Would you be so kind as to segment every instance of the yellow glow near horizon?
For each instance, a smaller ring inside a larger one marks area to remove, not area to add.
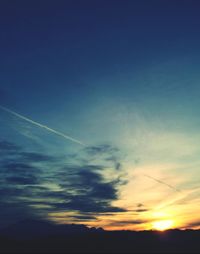
[[[162,231],[172,228],[172,227],[174,223],[174,221],[172,220],[160,220],[162,221],[157,221],[152,223],[153,229],[155,229],[161,231]]]

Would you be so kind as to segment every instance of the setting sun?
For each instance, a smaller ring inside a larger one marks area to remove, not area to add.
[[[157,221],[152,224],[154,230],[155,229],[161,231],[163,231],[169,229],[173,226],[174,223],[173,220],[163,220],[161,221]]]

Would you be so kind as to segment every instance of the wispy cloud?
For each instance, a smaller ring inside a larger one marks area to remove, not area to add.
[[[79,140],[76,139],[61,132],[51,128],[47,126],[32,120],[33,119],[31,119],[20,114],[15,112],[15,111],[9,109],[5,107],[0,105],[0,109],[1,109],[9,113],[10,114],[14,115],[14,116],[23,120],[29,123],[44,129],[57,135],[63,138],[71,141],[80,145],[85,146],[87,146],[84,143]]]
[[[176,188],[173,186],[161,180],[154,177],[152,177],[148,175],[144,174],[144,176],[157,182],[158,183],[162,184],[178,192],[182,191],[180,190],[177,188]]]

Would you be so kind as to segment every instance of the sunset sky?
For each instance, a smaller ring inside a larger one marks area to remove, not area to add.
[[[5,226],[29,218],[40,218],[61,223],[76,223],[108,229],[125,229],[140,230],[176,228],[200,228],[200,56],[200,18],[199,14],[200,4],[198,0],[102,0],[38,1],[11,0],[0,2],[0,175],[0,225]]]

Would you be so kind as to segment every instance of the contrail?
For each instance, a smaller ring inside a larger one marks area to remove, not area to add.
[[[32,120],[20,114],[16,113],[16,112],[9,109],[0,105],[0,109],[1,109],[15,116],[32,124],[39,127],[44,129],[55,134],[64,138],[80,145],[85,146],[85,144],[78,140],[62,133],[47,126]]]
[[[159,183],[169,187],[170,188],[178,192],[180,192],[180,190],[171,185],[167,184],[167,183],[155,178],[148,175],[144,174],[144,176],[153,180]]]

